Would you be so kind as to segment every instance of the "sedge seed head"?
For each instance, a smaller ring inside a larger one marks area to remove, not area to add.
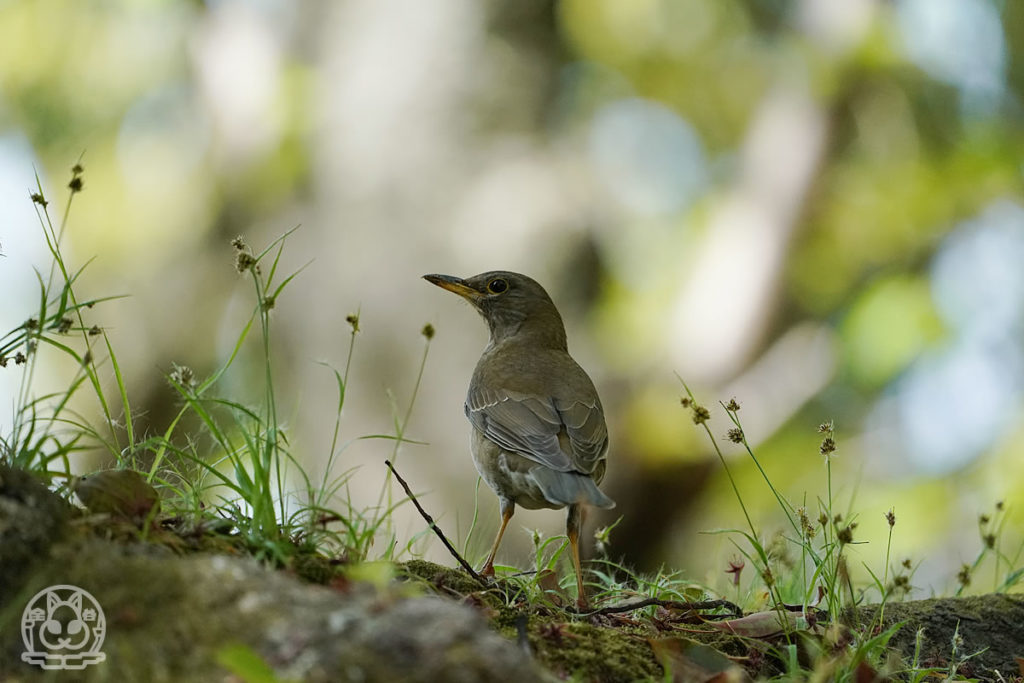
[[[801,506],[797,511],[801,529],[806,538],[811,539],[816,535],[816,530],[809,517],[805,508]]]
[[[237,272],[241,274],[244,273],[256,264],[256,259],[252,255],[245,251],[236,251],[235,268]]]
[[[971,581],[971,569],[970,565],[963,564],[957,576],[958,583],[964,587],[969,586]]]
[[[170,377],[175,383],[184,387],[192,387],[195,383],[195,378],[194,373],[190,367],[174,364],[173,367]]]

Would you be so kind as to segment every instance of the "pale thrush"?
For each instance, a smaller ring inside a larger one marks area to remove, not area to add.
[[[517,504],[528,509],[568,507],[567,528],[577,580],[579,605],[587,605],[579,557],[579,537],[585,505],[611,509],[615,503],[596,487],[605,475],[608,437],[602,406],[592,381],[568,353],[563,321],[551,298],[537,282],[525,275],[504,271],[491,271],[465,279],[444,275],[424,275],[425,280],[464,297],[486,320],[491,337],[473,373],[465,403],[465,413],[472,425],[472,455],[479,474],[499,498],[502,523],[481,573],[493,576],[495,555]]]

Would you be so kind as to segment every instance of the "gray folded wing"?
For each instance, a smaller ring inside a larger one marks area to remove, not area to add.
[[[596,400],[591,403],[581,401],[553,399],[503,390],[476,389],[466,399],[465,412],[471,423],[489,439],[505,449],[528,458],[553,470],[591,474],[607,450],[608,435],[601,407]]]

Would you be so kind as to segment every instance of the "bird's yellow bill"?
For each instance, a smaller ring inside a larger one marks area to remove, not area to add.
[[[475,299],[480,298],[481,294],[475,289],[466,284],[464,280],[453,276],[437,274],[429,274],[422,277],[435,285],[469,299]]]

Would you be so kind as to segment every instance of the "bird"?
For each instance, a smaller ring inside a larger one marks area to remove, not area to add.
[[[616,503],[597,487],[605,476],[609,439],[602,405],[592,379],[569,354],[562,317],[545,289],[531,277],[510,271],[488,271],[465,279],[441,274],[423,275],[424,280],[462,297],[482,316],[489,329],[489,340],[473,371],[463,409],[471,425],[471,452],[477,471],[498,498],[502,522],[480,574],[493,578],[495,556],[517,505],[526,509],[567,509],[566,530],[577,580],[577,606],[588,607],[580,560],[579,538],[586,506],[611,509]]]

